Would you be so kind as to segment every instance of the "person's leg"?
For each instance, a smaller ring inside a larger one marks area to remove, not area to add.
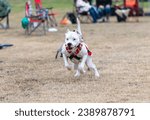
[[[110,5],[106,5],[104,9],[104,13],[106,17],[107,21],[109,21],[109,17],[111,13],[111,9]]]
[[[91,16],[92,16],[93,20],[93,23],[96,23],[98,18],[98,16],[94,8],[92,6],[89,11]]]
[[[98,13],[99,15],[99,19],[100,19],[104,16],[104,12],[103,9],[99,8],[97,8]]]
[[[118,9],[114,12],[116,13],[117,21],[120,22],[125,22],[127,18],[128,17],[124,14],[124,10],[120,9]]]

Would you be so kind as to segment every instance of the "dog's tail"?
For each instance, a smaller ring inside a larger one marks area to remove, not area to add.
[[[80,23],[79,19],[77,17],[77,30],[80,34],[81,35],[82,35]]]

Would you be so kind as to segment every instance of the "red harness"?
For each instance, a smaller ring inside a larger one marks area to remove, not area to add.
[[[80,43],[77,47],[75,52],[73,53],[66,45],[66,49],[67,51],[70,55],[69,59],[70,57],[70,59],[74,58],[78,60],[82,59],[80,58],[82,57],[78,57],[78,55],[81,50],[83,45]],[[92,52],[88,49],[87,45],[86,47],[89,57],[90,56],[92,55]]]

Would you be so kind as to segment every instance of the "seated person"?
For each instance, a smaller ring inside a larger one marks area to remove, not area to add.
[[[115,14],[116,12],[117,21],[120,22],[126,22],[127,19],[129,15],[130,9],[126,8],[121,8],[119,9],[120,8],[116,9]]]
[[[77,12],[81,13],[85,12],[89,12],[93,20],[93,24],[94,22],[95,24],[100,17],[98,12],[95,8],[95,7],[90,5],[88,1],[87,3],[87,0],[76,0],[76,7],[80,8],[79,9],[79,11]]]
[[[109,21],[109,17],[111,13],[111,10],[112,0],[96,0],[96,4],[97,8],[99,8],[102,12],[103,10],[103,15],[105,16],[107,21]]]

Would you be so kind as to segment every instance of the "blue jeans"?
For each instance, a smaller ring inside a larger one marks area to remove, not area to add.
[[[99,14],[99,18],[102,18],[104,15],[104,10],[99,8],[97,8],[98,14]]]
[[[91,7],[89,10],[91,17],[92,15],[93,23],[96,23],[97,21],[98,18],[99,20],[99,16],[97,12],[94,8],[95,7]]]
[[[103,8],[98,8],[99,14],[101,17],[106,17],[107,20],[109,20],[109,17],[111,13],[111,8],[106,6]]]
[[[105,17],[106,15],[110,15],[111,13],[111,8],[109,7],[105,7],[104,9],[104,13]]]

